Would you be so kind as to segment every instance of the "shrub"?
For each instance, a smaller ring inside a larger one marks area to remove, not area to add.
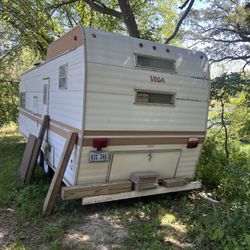
[[[207,137],[205,144],[203,148],[200,160],[198,165],[197,174],[198,179],[202,180],[202,183],[206,186],[210,188],[214,188],[219,186],[220,185],[223,174],[223,168],[227,161],[227,159],[222,147],[218,146],[218,142],[211,137]]]

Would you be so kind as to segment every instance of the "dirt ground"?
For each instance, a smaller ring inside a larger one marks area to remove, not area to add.
[[[8,250],[9,249],[19,249],[17,250],[32,249],[40,250],[47,249],[63,249],[76,250],[80,249],[93,250],[132,249],[128,247],[128,232],[121,220],[123,216],[121,214],[117,215],[109,213],[109,205],[104,205],[98,208],[92,207],[84,211],[82,215],[74,222],[66,226],[59,237],[51,241],[47,241],[42,237],[43,231],[43,226],[36,222],[32,224],[32,222],[21,223],[16,221],[15,216],[15,211],[11,209],[5,209],[0,211],[0,249]],[[169,247],[165,249],[195,249],[194,244],[188,240],[186,226],[177,221],[175,222],[172,214],[167,214],[162,218],[161,229],[165,236],[164,240]],[[58,225],[59,217],[56,218],[52,217],[49,225]],[[126,208],[121,211],[126,213]],[[174,211],[177,207],[175,205]]]
[[[94,213],[83,217],[80,222],[67,228],[59,240],[58,246],[56,249],[61,247],[64,249],[90,249],[105,250],[122,248],[125,245],[128,234],[126,230],[121,224],[119,218],[112,216],[107,216],[100,213]],[[18,249],[18,242],[20,242],[29,249],[50,249],[51,247],[42,240],[40,235],[41,229],[37,224],[33,226],[29,223],[21,225],[15,221],[14,215],[15,211],[9,209],[0,212],[0,249]]]

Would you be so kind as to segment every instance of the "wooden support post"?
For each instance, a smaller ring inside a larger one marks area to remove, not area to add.
[[[78,134],[74,132],[70,132],[68,136],[66,143],[57,168],[54,175],[51,183],[45,200],[43,206],[42,210],[42,214],[45,215],[51,214],[52,210],[53,210],[57,195],[59,194],[62,180],[71,154],[73,149],[73,148],[77,141]]]
[[[34,173],[35,168],[39,154],[45,133],[46,129],[48,129],[49,124],[49,120],[50,120],[48,115],[44,115],[42,121],[38,136],[31,158],[25,181],[24,182],[25,184],[29,184],[31,181],[32,177]]]

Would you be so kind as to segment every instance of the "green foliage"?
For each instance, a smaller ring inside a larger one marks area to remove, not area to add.
[[[202,183],[211,188],[217,187],[220,185],[223,174],[223,171],[224,167],[227,163],[227,159],[223,148],[218,146],[218,142],[213,138],[207,136],[205,144],[202,151],[201,158],[200,158],[197,170],[197,177],[202,180]]]
[[[45,224],[41,232],[41,233],[40,237],[45,241],[47,242],[54,241],[60,237],[62,236],[63,232],[63,230],[59,227],[55,225],[51,224]]]
[[[11,122],[17,122],[18,114],[18,100],[19,102],[18,96],[19,90],[19,86],[18,82],[11,82],[7,83],[0,80],[0,127]]]
[[[38,178],[41,180],[37,180],[31,185],[30,185],[20,188],[20,190],[15,190],[17,191],[14,196],[15,199],[17,203],[17,210],[16,215],[20,221],[29,219],[30,221],[34,218],[38,219],[41,215],[41,208],[43,204],[44,197],[45,197],[48,190],[49,185],[45,178]]]
[[[24,149],[24,143],[23,139],[16,131],[16,127],[12,126],[11,129],[6,127],[0,128],[0,160],[1,158],[0,165],[0,205],[6,204],[7,206],[11,201],[11,197],[15,196],[16,191],[15,190],[19,188],[21,184],[17,179],[18,170],[17,170],[20,164],[20,160],[22,153]]]
[[[221,249],[225,250],[242,249],[249,249],[250,211],[250,155],[240,148],[241,142],[249,143],[249,109],[248,105],[249,93],[249,86],[240,74],[225,74],[216,78],[212,82],[211,105],[209,115],[209,130],[198,167],[197,175],[208,188],[212,188],[212,197],[220,201],[220,204],[215,207],[207,206],[207,203],[201,202],[198,203],[191,219],[192,224],[189,231],[192,236],[199,238],[199,249]],[[226,155],[225,145],[229,153]],[[245,148],[248,148],[247,143]]]
[[[248,201],[250,197],[250,192],[247,190],[250,190],[250,170],[249,157],[247,157],[246,153],[241,151],[238,145],[231,145],[230,155],[229,160],[226,156],[223,150],[223,147],[220,142],[208,137],[205,144],[201,157],[199,164],[197,173],[197,177],[202,180],[203,184],[210,188],[215,188],[216,192],[216,195],[219,199],[231,204],[239,202],[243,204]]]
[[[233,97],[240,92],[244,91],[246,92],[250,90],[248,81],[239,73],[231,73],[229,74],[225,73],[220,76],[217,77],[211,81],[211,99],[216,100],[220,100],[222,99],[228,102],[230,97]]]
[[[198,249],[213,249],[224,250],[245,249],[249,249],[249,234],[248,234],[250,227],[250,211],[249,206],[240,206],[230,209],[226,206],[220,205],[214,209],[205,202],[200,200],[194,211],[192,211],[190,218],[190,211],[188,211],[189,225],[189,232],[192,237],[199,239]]]
[[[128,241],[131,242],[130,247],[133,249],[152,249],[159,250],[164,248],[164,234],[159,230],[161,226],[161,219],[164,213],[164,211],[159,204],[153,203],[148,204],[138,203],[134,209],[126,214],[125,220],[129,235]]]
[[[245,154],[245,152],[240,151],[240,149],[236,146],[231,150],[231,154],[227,165],[223,169],[221,181],[220,185],[218,186],[217,195],[219,197],[226,202],[232,205],[239,204],[243,205],[250,202],[250,163],[250,157]]]

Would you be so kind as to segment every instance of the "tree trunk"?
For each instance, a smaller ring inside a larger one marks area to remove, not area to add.
[[[128,32],[130,36],[139,38],[140,37],[137,25],[133,11],[131,8],[130,3],[129,5],[129,0],[118,0],[119,5],[121,10],[122,15],[122,19],[124,23],[126,26]]]
[[[227,127],[225,123],[224,116],[224,103],[222,99],[220,100],[221,102],[221,123],[224,129],[225,133],[225,135],[224,146],[227,158],[229,157],[228,142],[228,134]]]

